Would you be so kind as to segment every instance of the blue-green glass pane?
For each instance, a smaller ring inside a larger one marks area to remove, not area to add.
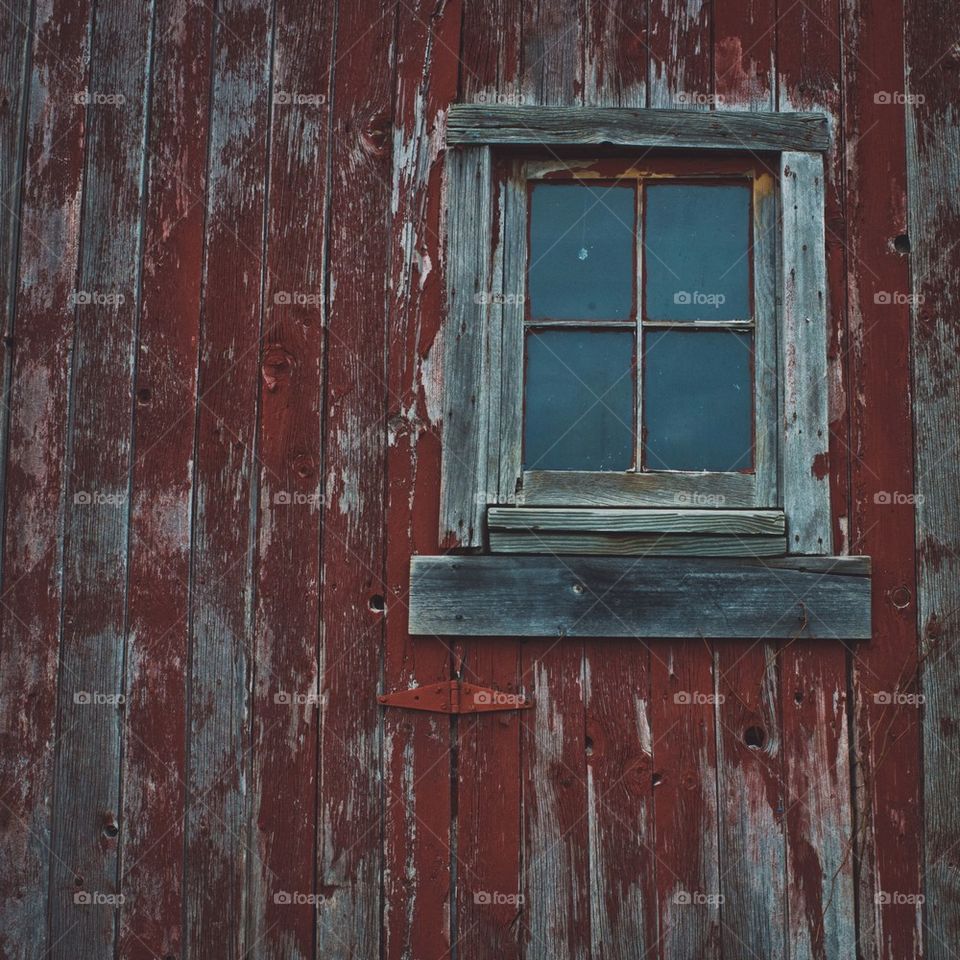
[[[633,310],[636,219],[635,188],[631,185],[598,185],[539,183],[532,187],[530,205],[530,243],[528,289],[530,300],[530,316],[534,319],[630,319]]]
[[[625,331],[578,330],[534,331],[527,334],[524,440],[524,467],[529,470],[623,471],[633,466],[635,406],[634,333]]]
[[[749,319],[751,315],[750,288],[750,188],[745,185],[656,184],[647,187],[645,197],[645,317],[652,320],[677,320],[684,321]]]
[[[672,331],[650,330],[645,335],[643,410],[644,422],[644,463],[647,470],[733,471],[750,469],[752,465],[753,419],[752,376],[752,334],[726,331]]]

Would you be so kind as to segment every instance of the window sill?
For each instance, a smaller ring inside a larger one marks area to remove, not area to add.
[[[637,556],[775,557],[787,554],[785,514],[778,510],[676,509],[623,509],[491,507],[486,515],[491,553],[569,555]]]
[[[414,635],[543,637],[732,638],[864,640],[871,637],[871,578],[869,557],[695,558],[650,558],[563,556],[500,556],[413,557],[411,575],[409,632]]]

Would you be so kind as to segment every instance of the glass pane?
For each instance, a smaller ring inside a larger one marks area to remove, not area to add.
[[[644,416],[644,465],[649,470],[695,470],[728,471],[751,469],[753,431],[752,334],[726,331],[706,331],[650,330],[645,335],[643,412]]]
[[[532,187],[530,206],[530,253],[528,287],[531,319],[628,319],[632,316],[634,295],[634,259],[636,224],[635,190],[633,185],[598,185],[539,183]]]
[[[625,331],[577,330],[531,331],[527,337],[524,443],[524,466],[528,470],[622,471],[633,466],[635,409],[634,333]]]
[[[656,184],[645,188],[645,318],[653,320],[729,320],[750,318],[750,187],[743,185]]]

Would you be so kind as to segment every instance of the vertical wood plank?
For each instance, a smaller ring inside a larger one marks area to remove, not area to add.
[[[921,955],[920,855],[920,784],[921,724],[915,696],[918,678],[914,493],[910,346],[909,265],[893,241],[908,231],[902,15],[873,0],[849,0],[844,5],[844,113],[847,167],[856,173],[847,180],[849,215],[848,246],[851,268],[849,276],[852,482],[851,549],[873,557],[873,642],[855,650],[852,678],[856,719],[856,798],[860,948],[867,957],[907,960]]]
[[[720,918],[721,904],[716,782],[716,693],[710,644],[691,638],[676,644],[651,643],[651,728],[653,736],[653,774],[655,815],[657,906],[659,917],[658,956],[668,960],[677,957],[719,957],[721,948]]]
[[[829,485],[825,466],[828,455],[827,414],[827,294],[824,235],[824,167],[820,155],[785,151],[780,160],[782,234],[781,251],[783,274],[781,356],[783,402],[782,473],[783,495],[789,550],[798,553],[821,554],[827,551],[831,540]]]
[[[470,148],[449,151],[446,158],[448,214],[446,224],[447,309],[444,330],[443,401],[443,437],[440,503],[441,542],[446,545],[482,546],[485,504],[490,496],[488,473],[489,411],[485,390],[491,372],[487,352],[489,335],[490,241],[493,220],[490,147]]]
[[[12,347],[20,225],[20,205],[24,172],[25,147],[24,126],[27,114],[27,96],[30,88],[29,77],[32,64],[32,32],[35,1],[29,0],[17,7],[7,6],[0,9],[0,35],[6,39],[0,54],[0,173],[0,197],[4,198],[0,218],[0,324],[4,333],[0,346],[0,387],[5,405],[9,395],[12,360]],[[5,462],[8,417],[5,413],[0,419],[0,461]],[[0,502],[2,502],[3,481],[0,477]]]
[[[318,661],[322,472],[323,337],[330,85],[332,65],[334,12],[332,5],[312,0],[278,0],[275,6],[271,118],[264,329],[260,374],[259,471],[253,706],[252,797],[253,860],[248,895],[249,957],[303,959],[313,956],[315,909],[302,898],[314,895],[319,703]]]
[[[784,957],[786,948],[785,849],[783,810],[783,775],[780,721],[780,687],[775,643],[744,641],[715,643],[718,694],[716,707],[718,790],[722,908],[722,949],[724,956]],[[716,109],[768,111],[775,106],[776,9],[773,0],[746,1],[714,5],[714,75]],[[778,318],[777,290],[759,282],[756,300],[757,329],[756,381],[779,395]],[[770,188],[758,184],[755,194],[755,258],[772,258],[779,270],[779,199],[771,179]],[[777,491],[779,416],[774,402],[772,430],[756,438],[770,469],[762,482],[774,502]]]
[[[655,955],[657,935],[654,840],[653,781],[653,755],[650,712],[649,657],[646,647],[633,641],[597,640],[585,643],[585,683],[588,827],[590,848],[590,888],[592,956],[622,959]]]
[[[200,398],[197,408],[193,554],[191,581],[191,641],[185,907],[187,954],[213,958],[243,956],[249,945],[244,926],[249,861],[256,853],[249,848],[251,712],[250,691],[253,648],[253,548],[258,496],[254,476],[262,296],[265,173],[267,164],[271,9],[269,0],[228,0],[219,9],[215,28],[208,157],[202,323],[199,357]]]
[[[87,151],[72,367],[66,520],[64,532],[62,634],[50,880],[51,957],[113,957],[115,948],[115,899],[118,895],[118,827],[120,812],[121,720],[127,603],[129,488],[132,445],[132,405],[140,276],[142,183],[153,5],[130,1],[97,8],[92,33],[90,83],[83,95],[87,108]]]
[[[527,718],[519,712],[458,718],[453,725],[455,739],[456,811],[454,860],[456,885],[454,924],[454,951],[463,960],[476,960],[492,956],[515,960],[520,957],[526,904],[517,900],[523,896],[521,870],[523,844],[521,810],[521,729]],[[517,2],[466,4],[462,47],[461,100],[516,103],[522,8]],[[461,673],[465,680],[515,694],[520,688],[520,650],[515,639],[461,641],[454,650],[462,659]],[[501,404],[499,384],[488,376],[481,387],[490,406],[491,453],[496,453],[489,464],[491,500],[513,488],[516,479],[502,482],[500,439],[508,428],[512,409],[506,396]],[[500,371],[499,352],[505,348],[502,325],[510,306],[494,304],[489,309],[491,371]],[[505,262],[502,273],[491,276],[492,289],[505,294],[518,292],[522,282],[517,272],[526,269],[514,259]],[[512,215],[502,194],[495,197],[494,242],[500,242]],[[516,236],[503,257],[518,257]],[[480,7],[479,14],[468,14],[472,6]],[[515,191],[509,199],[516,206]]]
[[[321,649],[322,700],[318,880],[325,898],[318,913],[317,951],[326,958],[376,957],[381,948],[381,729],[376,695],[381,671],[383,617],[372,597],[384,596],[387,373],[387,246],[385,234],[390,215],[392,81],[395,4],[361,0],[338,5],[333,96],[329,251],[326,408],[324,455],[326,501],[321,562],[323,625]]]
[[[649,647],[632,641],[603,639],[584,642],[587,780],[587,807],[592,955],[623,959],[656,953],[657,930],[649,661]],[[646,107],[648,61],[647,38],[648,3],[608,3],[586,1],[584,40],[584,103],[593,106]]]
[[[708,0],[693,0],[680,5],[671,0],[649,0],[648,67],[648,107],[659,108],[708,109],[714,101],[711,34],[712,28],[712,3]]]
[[[134,410],[135,452],[131,480],[130,583],[121,833],[121,887],[125,898],[120,912],[119,953],[136,960],[180,954],[184,946],[182,934],[184,822],[187,741],[186,712],[194,413],[197,397],[197,344],[199,335],[212,11],[203,6],[181,0],[158,8],[151,94],[147,194],[144,218],[143,272]]]
[[[536,708],[524,715],[521,742],[524,840],[522,860],[524,905],[523,956],[529,959],[554,957],[585,958],[591,956],[589,848],[583,671],[583,643],[560,638],[521,645],[521,684],[530,691]],[[583,79],[582,10],[579,0],[566,0],[544,4],[525,4],[522,34],[521,83],[525,104],[560,105],[582,102]]]
[[[42,0],[36,4],[24,139],[25,163],[20,212],[19,272],[10,275],[16,294],[5,471],[2,605],[0,609],[3,643],[0,661],[0,955],[24,960],[48,949],[48,888],[60,629],[62,492],[66,471],[70,358],[75,313],[72,301],[78,269],[85,138],[84,108],[73,95],[87,88],[90,6],[70,0]]]
[[[924,955],[933,960],[946,960],[960,940],[960,832],[956,815],[956,785],[960,780],[960,701],[955,680],[960,673],[957,620],[960,603],[960,568],[955,548],[959,538],[957,471],[945,465],[954,463],[960,413],[955,385],[960,348],[955,321],[959,308],[955,278],[960,267],[956,248],[942,245],[960,235],[960,207],[958,201],[960,130],[954,109],[960,95],[957,70],[939,68],[939,58],[959,39],[954,8],[937,0],[913,0],[906,4],[906,51],[908,159],[907,176],[913,297],[911,354],[913,358],[918,609],[922,656],[923,734],[923,809]],[[955,66],[957,59],[954,46],[944,66]]]
[[[786,783],[785,816],[787,836],[788,955],[796,960],[853,954],[856,935],[853,872],[847,674],[848,652],[834,642],[785,644],[781,651],[783,750]],[[846,360],[846,273],[847,267],[840,114],[841,60],[839,0],[819,0],[782,11],[777,34],[778,103],[781,110],[820,110],[831,116],[834,142],[825,160],[825,209],[827,280],[829,463],[819,465],[829,475],[835,548],[840,553],[849,553],[848,454],[845,372]]]
[[[716,706],[711,699],[690,704],[676,694],[713,698],[715,691],[715,662],[711,644],[691,640],[678,642],[651,641],[650,649],[651,722],[655,770],[654,789],[657,909],[660,957],[687,955],[707,958],[719,956],[721,950],[719,832],[717,802]],[[712,32],[713,4],[696,1],[679,8],[668,0],[650,0],[648,107],[708,110],[715,102]]]
[[[450,678],[449,646],[437,638],[412,642],[407,630],[410,554],[439,552],[438,529],[442,351],[440,331],[444,310],[442,230],[443,214],[443,124],[446,107],[456,96],[462,5],[455,1],[432,18],[433,3],[420,3],[399,15],[393,132],[392,222],[390,232],[390,297],[388,369],[387,507],[384,690],[393,691]],[[383,955],[391,960],[417,956],[443,956],[451,946],[451,802],[450,721],[445,716],[386,709],[384,716],[384,894]]]

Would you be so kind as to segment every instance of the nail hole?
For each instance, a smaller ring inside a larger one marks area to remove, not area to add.
[[[385,609],[385,599],[383,595],[375,594],[369,598],[369,610],[376,612],[383,612]]]
[[[149,404],[152,398],[152,389],[144,387],[137,390],[137,399],[140,404],[144,405]]]
[[[573,592],[579,595],[583,594],[584,590],[583,585],[579,583],[575,583],[572,588]]]
[[[75,875],[73,883],[77,887],[82,887],[84,883],[84,878],[80,875]]]
[[[103,834],[107,837],[114,838],[119,834],[119,827],[117,823],[111,821],[105,824],[102,829]]]
[[[752,748],[762,748],[765,741],[765,731],[760,727],[756,726],[752,726],[747,728],[744,734],[745,743]]]
[[[903,254],[909,254],[911,251],[911,244],[909,236],[906,233],[895,237],[893,241],[893,245],[896,252]]]
[[[659,773],[654,773],[652,776],[652,783],[653,787],[659,786],[662,782],[662,775]]]
[[[891,592],[891,600],[895,607],[899,609],[903,609],[909,606],[912,596],[910,590],[904,586],[900,586]]]
[[[593,749],[594,745],[591,737],[587,736],[585,740],[585,748],[587,757],[593,755]]]
[[[794,695],[795,703],[799,704],[803,702],[804,698],[804,693],[798,689]]]

